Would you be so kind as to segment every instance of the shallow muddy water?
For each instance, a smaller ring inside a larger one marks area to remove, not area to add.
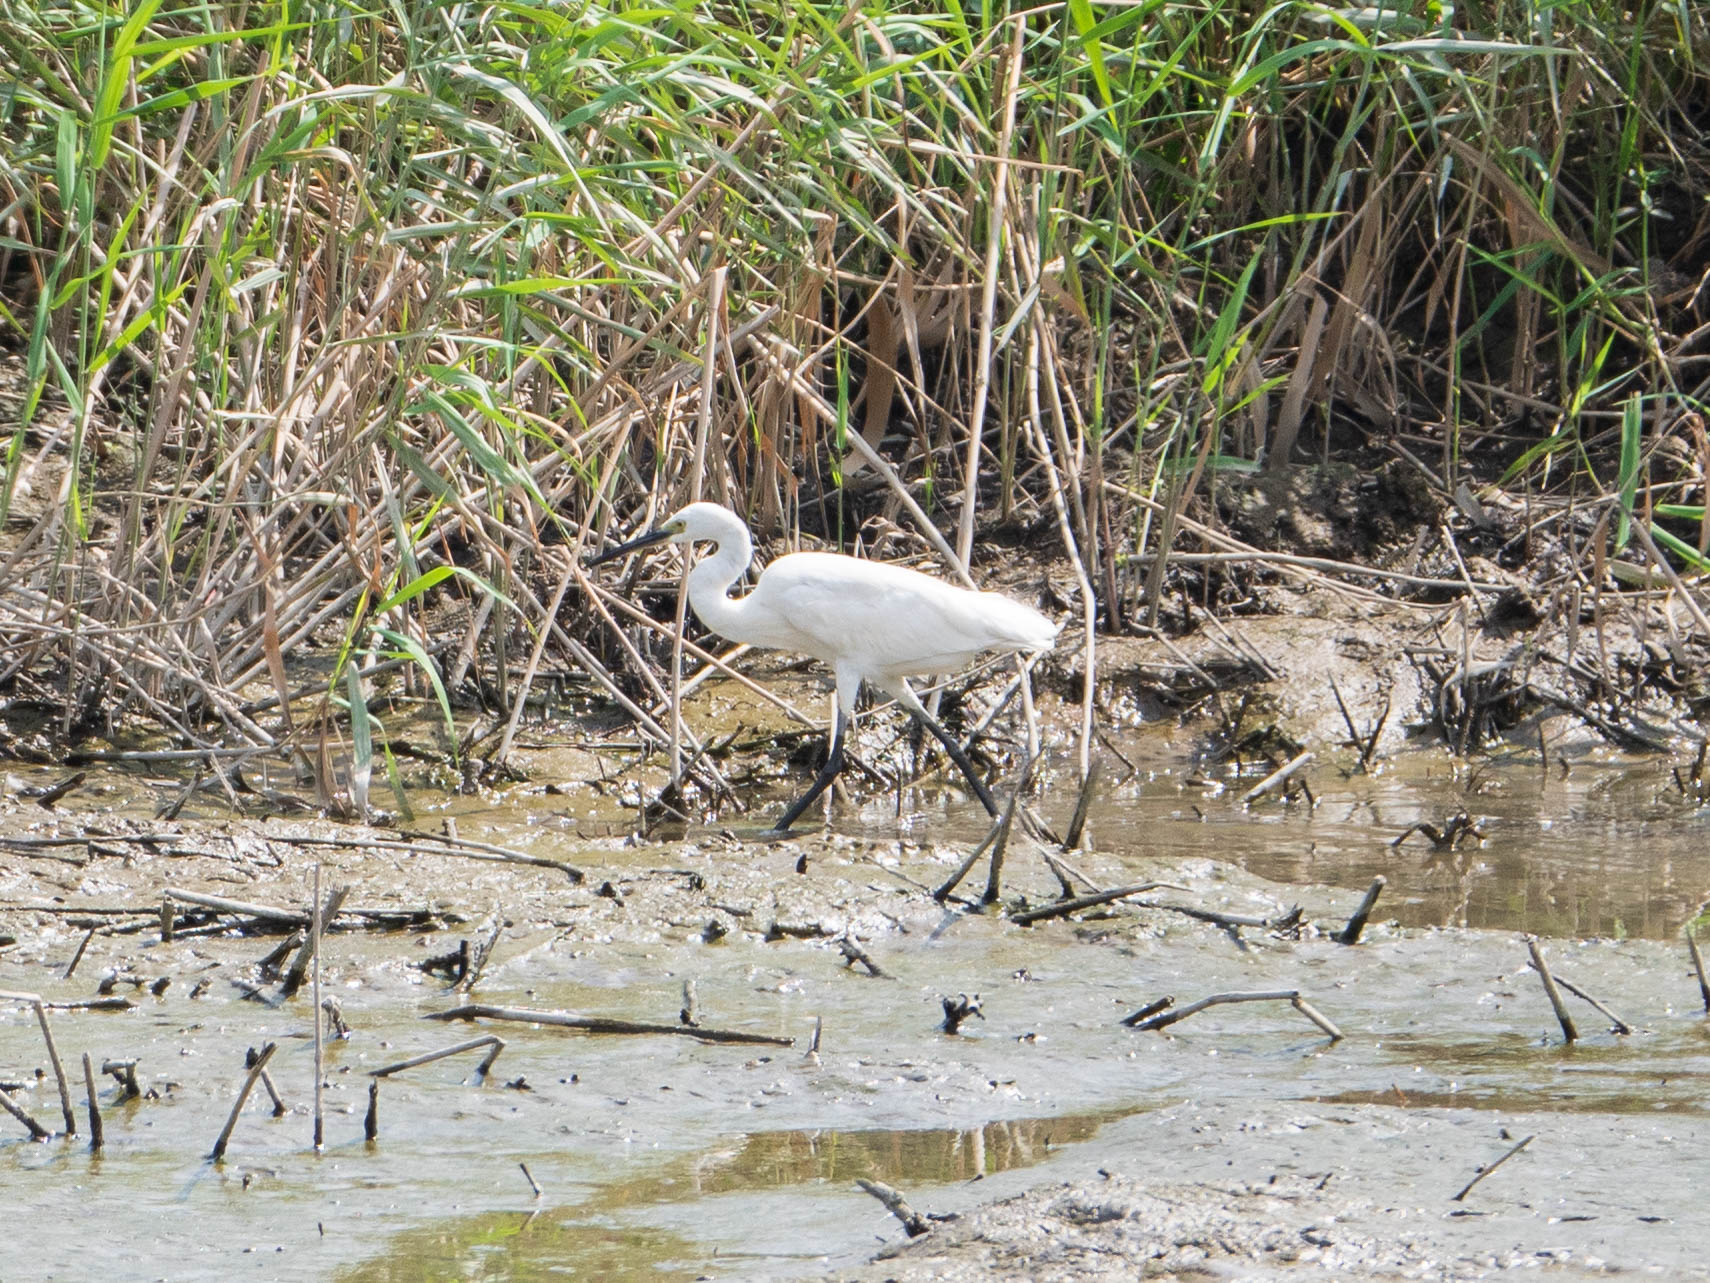
[[[1169,882],[1135,902],[1025,928],[926,896],[985,829],[983,815],[930,786],[835,812],[834,836],[762,845],[703,831],[640,845],[596,836],[614,820],[609,802],[530,789],[421,807],[424,825],[454,813],[462,835],[577,863],[590,877],[575,887],[549,870],[367,855],[327,871],[360,902],[433,901],[467,919],[449,930],[329,935],[323,983],[354,1032],[327,1049],[327,1152],[310,1153],[310,999],[249,1001],[244,984],[276,938],[94,936],[74,980],[60,979],[85,932],[26,905],[157,905],[161,886],[191,883],[244,900],[301,905],[310,862],[298,849],[274,866],[164,854],[49,860],[0,848],[0,988],[83,1000],[105,972],[173,981],[126,1012],[58,1011],[52,1019],[83,1129],[80,1055],[136,1059],[145,1099],[117,1104],[111,1079],[100,1083],[107,1147],[92,1158],[82,1137],[36,1144],[0,1115],[0,1184],[30,1249],[8,1253],[3,1278],[777,1278],[853,1266],[901,1230],[853,1181],[866,1176],[900,1187],[920,1211],[953,1211],[1042,1180],[1094,1180],[1101,1167],[1170,1181],[1320,1172],[1392,1218],[1398,1206],[1453,1259],[1518,1250],[1566,1253],[1544,1261],[1689,1271],[1701,1264],[1695,1189],[1710,1180],[1710,1035],[1678,931],[1710,891],[1703,817],[1675,797],[1666,764],[1580,758],[1564,773],[1523,758],[1474,773],[1421,751],[1366,777],[1319,763],[1307,774],[1317,804],[1236,801],[1253,778],[1190,770],[1163,743],[1124,744],[1140,775],[1111,774],[1092,815],[1093,848],[1073,861],[1101,883]],[[674,1024],[690,979],[704,1026],[795,1038],[794,1047],[707,1044],[671,1035],[597,1036],[523,1024],[448,1025],[421,1018],[468,1000],[414,964],[474,937],[495,910],[510,920],[473,1001]],[[1230,931],[1141,904],[1178,904],[1264,918],[1299,903],[1309,921],[1334,930],[1377,873],[1389,884],[1361,945]],[[38,1121],[59,1128],[59,1103],[32,1010],[0,1002],[0,1078]],[[1158,998],[1286,988],[1302,992],[1347,1035],[1334,1043],[1283,1002],[1217,1006],[1157,1034],[1124,1028],[1120,1018]],[[1516,931],[1544,934],[1550,963],[1640,1030],[1625,1037],[1576,1000],[1581,1042],[1566,1048]],[[370,1069],[491,1031],[507,1042],[485,1084],[467,1054],[400,1073],[380,1087],[378,1141],[361,1138]],[[258,1087],[221,1164],[205,1160],[241,1081],[244,1048],[279,1042],[270,1070],[291,1110],[274,1119]],[[1465,808],[1485,836],[1449,853],[1403,830]],[[1056,887],[1040,859],[1012,847],[1006,893],[1046,902]],[[954,1038],[940,1031],[942,997],[977,993],[983,1013]],[[141,809],[144,800],[97,790],[60,825]],[[1538,1138],[1460,1205],[1448,1197],[1526,1134]],[[832,937],[853,930],[886,977],[846,967]],[[1059,825],[1074,801],[1066,775],[1049,776],[1041,813]],[[14,808],[6,832],[43,832],[41,817]]]

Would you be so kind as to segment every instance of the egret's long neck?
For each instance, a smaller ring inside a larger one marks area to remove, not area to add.
[[[733,641],[747,640],[743,626],[744,602],[729,596],[729,589],[744,573],[752,557],[752,544],[746,528],[733,520],[730,531],[720,532],[714,552],[698,561],[690,571],[687,582],[688,597],[695,614],[704,626]]]

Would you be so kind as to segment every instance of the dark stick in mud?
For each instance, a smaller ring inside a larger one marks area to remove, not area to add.
[[[309,951],[312,956],[313,1054],[314,1087],[313,1092],[313,1148],[317,1154],[324,1149],[323,1068],[323,1023],[322,1018],[320,948],[324,918],[320,893],[322,866],[318,861],[314,869]],[[301,984],[300,960],[285,977],[285,992],[288,998],[295,990],[294,979]],[[342,898],[344,888],[334,889],[327,906],[334,912]]]
[[[1259,929],[1273,925],[1273,919],[1248,915],[1233,915],[1191,906],[1155,903],[1149,903],[1141,907],[1173,912],[1226,929],[1245,927]]]
[[[136,1004],[126,997],[115,995],[90,999],[64,1001],[44,1002],[44,1007],[50,1010],[123,1011],[131,1010]]]
[[[371,1142],[377,1140],[378,1128],[379,1079],[371,1077],[368,1090],[369,1098],[364,1120],[364,1136],[366,1141]]]
[[[1630,1035],[1636,1030],[1599,1000],[1580,987],[1560,976],[1551,976],[1555,983],[1561,988],[1585,1001],[1611,1022],[1612,1032],[1618,1035]]]
[[[1138,1026],[1159,1013],[1168,1009],[1174,1005],[1174,996],[1166,996],[1148,1004],[1142,1008],[1126,1017],[1120,1022],[1126,1026],[1131,1027]]]
[[[0,1107],[9,1113],[28,1129],[33,1140],[43,1141],[51,1138],[51,1133],[37,1122],[4,1090],[0,1088]]]
[[[243,1107],[257,1080],[277,1048],[277,1043],[268,1042],[255,1056],[224,1126],[209,1157],[211,1161],[219,1161],[223,1159],[231,1136]]]
[[[63,980],[70,980],[73,976],[84,955],[86,950],[96,931],[95,927],[90,927],[79,944],[62,977]]]
[[[475,987],[499,939],[505,925],[504,913],[500,912],[496,916],[490,932],[483,942],[477,945],[471,956],[467,971],[452,988],[456,991],[469,992]]]
[[[881,1202],[902,1225],[911,1239],[929,1232],[931,1226],[928,1220],[910,1206],[901,1192],[886,1184],[866,1178],[856,1178],[857,1186]]]
[[[1074,893],[1074,882],[1078,880],[1088,893],[1097,893],[1106,889],[1067,861],[1047,850],[1041,849],[1040,854],[1047,866],[1057,879],[1065,897],[1072,897]]]
[[[943,883],[932,891],[933,898],[942,903],[965,877],[980,857],[998,838],[1006,823],[1012,816],[1012,809],[1006,809],[1005,816],[996,821],[983,839],[973,849]]]
[[[1480,1182],[1511,1158],[1526,1148],[1535,1137],[1535,1133],[1524,1138],[1491,1164],[1478,1170],[1477,1174],[1460,1191],[1453,1195],[1451,1201],[1460,1202]]]
[[[507,1044],[498,1035],[486,1035],[370,1071],[371,1077],[376,1078],[388,1077],[396,1073],[452,1056],[483,1048],[491,1048],[482,1060],[475,1071],[476,1082],[482,1081]]]
[[[941,997],[941,1005],[944,1012],[944,1020],[940,1027],[941,1031],[949,1035],[959,1035],[960,1026],[968,1019],[972,1017],[984,1018],[978,995],[959,994],[956,998]]]
[[[289,1109],[283,1100],[273,1080],[269,1071],[264,1069],[260,1075],[260,1081],[264,1089],[268,1093],[273,1105],[273,1116],[280,1117],[288,1113]]]
[[[1093,796],[1101,775],[1101,763],[1095,759],[1091,764],[1085,777],[1062,843],[1064,850],[1072,850],[1079,847]]]
[[[519,1166],[533,1193],[535,1199],[543,1198],[544,1192],[542,1188],[531,1174],[525,1162],[519,1162]]]
[[[270,980],[278,974],[279,965],[286,957],[304,946],[307,940],[307,931],[299,930],[292,933],[281,941],[255,964],[257,969],[263,980]]]
[[[699,1026],[697,986],[693,978],[684,980],[682,988],[683,996],[683,1005],[679,1012],[679,1022],[686,1026]]]
[[[131,1059],[120,1061],[103,1060],[101,1067],[102,1073],[113,1077],[121,1090],[120,1102],[141,1097],[141,1091],[136,1076],[137,1060]]]
[[[1386,879],[1380,875],[1373,880],[1362,900],[1351,915],[1342,931],[1336,934],[1333,938],[1337,943],[1348,946],[1357,944],[1380,894],[1386,885]]]
[[[1003,862],[1013,827],[1017,804],[1021,793],[1027,785],[1032,765],[1030,761],[1015,789],[1011,793],[998,826],[991,850],[987,885],[982,896],[982,904],[995,904],[1000,897]]]
[[[319,894],[317,882],[308,919],[310,931],[285,974],[280,993],[285,998],[293,997],[300,989],[312,963],[318,968],[319,956],[322,937],[327,927],[336,917],[350,888],[346,886],[333,889],[323,903]]]
[[[1239,805],[1248,806],[1274,788],[1287,780],[1313,759],[1314,753],[1310,750],[1302,752],[1266,777],[1242,795]]]
[[[1159,888],[1167,884],[1150,882],[1110,890],[1069,900],[1058,901],[1039,908],[1015,912],[1010,915],[1010,920],[1019,925],[1030,925],[1040,921],[1060,917]]]
[[[1704,960],[1690,923],[1683,930],[1695,971],[1705,1012],[1710,1013],[1710,977],[1707,977]]]
[[[795,1045],[792,1038],[708,1028],[575,1015],[571,1013],[495,1006],[484,1004],[469,1004],[443,1012],[426,1014],[425,1019],[444,1021],[459,1019],[487,1019],[511,1022],[531,1023],[592,1033],[617,1034],[672,1034],[689,1036],[701,1041],[789,1047]]]
[[[1301,996],[1298,990],[1233,992],[1215,994],[1176,1010],[1163,1011],[1147,1018],[1134,1021],[1131,1027],[1145,1031],[1159,1030],[1213,1006],[1226,1004],[1271,1001],[1286,1001],[1333,1040],[1339,1041],[1345,1036],[1337,1026]]]
[[[838,939],[838,946],[845,959],[846,966],[851,968],[858,963],[864,967],[869,975],[876,978],[889,978],[887,974],[852,937],[846,934]]]
[[[1566,1008],[1555,980],[1542,956],[1536,937],[1526,936],[1526,941],[1533,967],[1539,974],[1546,992],[1567,1042],[1571,1044],[1578,1039],[1577,1030]]]
[[[83,1053],[82,1057],[90,1132],[90,1149],[92,1153],[99,1153],[103,1146],[103,1128],[94,1078],[91,1058],[88,1053]]]

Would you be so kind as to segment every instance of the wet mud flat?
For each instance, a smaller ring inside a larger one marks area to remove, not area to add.
[[[34,1004],[0,1001],[0,1080],[48,1140],[0,1117],[0,1170],[30,1250],[10,1255],[4,1277],[618,1277],[1081,1278],[1318,1271],[1370,1277],[1474,1277],[1500,1270],[1703,1272],[1698,1192],[1710,1176],[1710,1027],[1681,933],[1710,881],[1697,812],[1670,799],[1666,763],[1585,756],[1567,775],[1522,764],[1470,779],[1440,754],[1404,755],[1391,773],[1313,769],[1314,803],[1240,799],[1250,783],[1128,749],[1141,774],[1109,782],[1088,823],[1095,847],[1058,855],[1103,888],[1153,888],[1024,927],[1017,919],[1058,900],[1059,877],[1024,835],[1012,838],[998,901],[982,906],[983,864],[946,900],[931,895],[986,833],[978,811],[921,798],[931,822],[899,821],[888,801],[838,812],[838,831],[770,844],[705,829],[659,841],[578,836],[560,797],[459,802],[456,838],[299,821],[158,823],[123,806],[10,810],[0,847],[0,990],[43,998],[78,1131],[70,1138]],[[312,1151],[313,985],[283,993],[319,863],[324,895],[345,888],[323,947],[325,1145]],[[1576,1042],[1558,1026],[1520,931],[1538,932],[1551,969],[1619,1014],[1629,1034],[1570,994]],[[1177,1012],[1214,994],[1298,994],[1344,1036],[1334,1039],[1285,997],[1211,1006],[1162,1029],[1124,1022],[1170,997]],[[246,1052],[267,1046],[281,1114],[258,1081],[219,1161],[209,1158],[247,1074]],[[1479,834],[1443,850],[1412,828],[1465,808]],[[931,1227],[915,1242],[858,1179],[897,1190]],[[1388,882],[1357,944],[1337,941],[1376,868]],[[91,1155],[81,1056],[89,1052],[105,1142]],[[500,1039],[452,1056],[374,1078],[374,1071],[487,1036]],[[1074,798],[1048,786],[1043,811],[1058,826]],[[434,1019],[472,1005],[518,1019]]]

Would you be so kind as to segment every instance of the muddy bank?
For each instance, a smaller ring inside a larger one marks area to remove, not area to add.
[[[0,846],[0,989],[71,1003],[118,995],[126,1009],[53,1012],[81,1133],[35,1145],[7,1119],[0,1154],[12,1202],[39,1230],[27,1277],[139,1276],[129,1255],[140,1242],[185,1278],[304,1272],[353,1278],[525,1277],[578,1261],[611,1277],[934,1277],[947,1270],[1088,1279],[1142,1256],[1174,1272],[1323,1269],[1452,1277],[1506,1265],[1691,1269],[1693,1154],[1710,1152],[1710,1045],[1679,933],[1710,884],[1694,807],[1669,801],[1667,763],[1580,754],[1566,774],[1522,760],[1469,775],[1441,753],[1404,754],[1373,773],[1317,761],[1304,773],[1315,799],[1240,801],[1256,770],[1193,762],[1163,732],[1112,741],[1138,773],[1111,772],[1071,865],[1099,885],[1165,884],[1117,903],[1024,928],[1011,917],[1061,894],[1043,854],[1018,835],[996,906],[980,906],[985,867],[948,903],[929,894],[985,833],[984,813],[937,777],[835,806],[835,830],[760,844],[743,827],[637,840],[608,793],[564,786],[438,800],[462,840],[547,863],[508,863],[449,850],[445,837],[290,820],[152,819],[151,798],[112,774],[92,779],[53,814],[14,797]],[[350,888],[326,945],[323,984],[351,1033],[327,1047],[328,1152],[310,1150],[312,1003],[259,966],[286,932],[180,901],[169,941],[159,911],[167,889],[301,911],[318,861],[325,884]],[[0,1003],[0,1079],[31,1116],[61,1131],[55,1081],[29,1006]],[[429,1020],[468,1002],[674,1027],[690,1004],[702,1027],[785,1043],[719,1044],[672,1032],[594,1035],[529,1022]],[[1579,1045],[1567,1050],[1514,928],[1544,931],[1552,964],[1639,1029],[1619,1036],[1582,1006]],[[1334,1042],[1283,1001],[1215,1007],[1156,1033],[1121,1023],[1158,999],[1297,989],[1347,1035]],[[859,1264],[902,1233],[855,1178],[891,1183],[925,1213],[959,1212],[1031,1191],[1031,1200],[944,1224],[897,1260]],[[273,1118],[259,1088],[219,1165],[205,1159],[233,1101],[247,1049],[269,1042],[287,1113]],[[506,1045],[484,1079],[468,1054],[391,1076],[380,1085],[378,1139],[363,1140],[369,1072],[489,1032]],[[78,1074],[82,1055],[136,1063],[140,1099],[99,1078],[107,1147],[90,1157]],[[1442,853],[1408,827],[1465,807],[1482,835]],[[1375,869],[1390,882],[1358,946],[1332,941]],[[1075,774],[1060,752],[1046,765],[1041,814],[1060,827]],[[1448,1197],[1522,1136],[1538,1138],[1458,1207]],[[494,947],[470,993],[457,987],[459,941]],[[947,1034],[942,1003],[967,996],[981,1011]],[[96,1243],[78,1228],[93,1211],[112,1231]],[[575,753],[540,731],[534,753]]]
[[[1704,1126],[1681,1120],[1581,1118],[1568,1122],[1548,1114],[1263,1102],[1233,1106],[1187,1102],[1113,1124],[1095,1139],[1027,1174],[1028,1190],[968,1208],[981,1186],[962,1186],[933,1198],[929,1210],[948,1213],[924,1237],[888,1245],[871,1265],[826,1276],[850,1282],[1058,1278],[1084,1281],[1147,1278],[1481,1278],[1520,1270],[1573,1279],[1635,1273],[1672,1278],[1706,1278],[1695,1186],[1705,1176]],[[1458,1202],[1453,1197],[1484,1169],[1529,1137],[1532,1142]],[[988,1183],[1007,1189],[1021,1182],[1001,1174]]]

